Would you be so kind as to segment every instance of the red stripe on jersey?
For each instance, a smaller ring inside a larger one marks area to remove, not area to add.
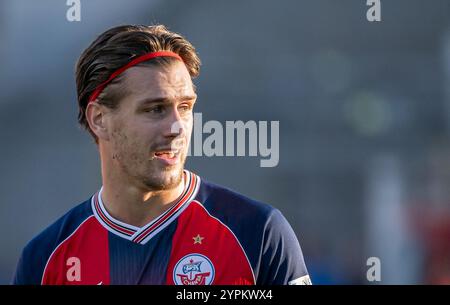
[[[134,241],[138,243],[142,241],[144,239],[153,231],[169,218],[176,213],[179,209],[190,197],[193,193],[195,189],[197,180],[197,175],[193,174],[192,173],[188,191],[186,193],[180,200],[177,204],[170,208],[169,212],[153,224],[148,228],[144,230],[144,231],[134,238]]]
[[[42,280],[42,285],[97,285],[101,284],[106,285],[110,283],[109,266],[108,232],[92,215],[85,220],[72,234],[57,246],[49,258],[45,267]]]
[[[134,234],[136,232],[118,225],[111,221],[103,212],[100,206],[98,198],[100,195],[98,191],[97,193],[94,197],[94,203],[97,213],[101,218],[104,222],[112,228],[126,235],[130,236]]]
[[[197,201],[192,201],[187,209],[179,216],[176,230],[172,242],[172,248],[167,270],[166,283],[171,285],[178,284],[203,284],[226,285],[251,285],[255,284],[254,275],[250,264],[244,251],[236,237],[228,227],[216,218],[210,215],[204,207]]]

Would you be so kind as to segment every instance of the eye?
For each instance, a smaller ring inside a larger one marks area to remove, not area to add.
[[[155,106],[148,108],[144,109],[144,112],[149,113],[153,113],[158,114],[163,112],[164,111],[164,107],[161,105],[155,105]]]
[[[187,112],[191,110],[192,108],[193,107],[189,104],[185,103],[186,104],[182,104],[179,106],[179,110],[182,112]]]

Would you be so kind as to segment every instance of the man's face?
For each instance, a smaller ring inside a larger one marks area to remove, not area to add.
[[[114,166],[118,166],[123,173],[143,187],[153,190],[162,190],[174,188],[180,183],[187,154],[193,123],[193,108],[196,96],[190,76],[184,64],[178,61],[166,66],[133,67],[124,72],[123,86],[127,96],[121,100],[118,109],[107,114],[109,141],[107,146],[112,157]]]

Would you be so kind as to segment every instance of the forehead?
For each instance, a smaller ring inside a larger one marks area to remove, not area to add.
[[[178,96],[191,95],[194,93],[192,81],[186,66],[179,60],[168,65],[162,66],[135,66],[124,72],[123,87],[129,97],[141,97],[145,98],[156,97],[174,97]]]

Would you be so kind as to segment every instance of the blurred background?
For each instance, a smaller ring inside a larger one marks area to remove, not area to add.
[[[64,0],[0,1],[0,228],[0,284],[9,284],[22,248],[29,240],[72,207],[88,198],[101,186],[98,153],[89,134],[78,127],[74,67],[79,55],[97,35],[110,27],[125,23],[142,24],[162,23],[183,35],[195,45],[203,63],[201,74],[195,81],[199,95],[196,112],[202,112],[204,120],[280,121],[280,157],[278,167],[260,168],[260,157],[190,157],[187,168],[207,179],[274,206],[281,210],[297,233],[314,284],[373,284],[367,280],[367,258],[376,257],[381,261],[381,284],[450,283],[450,2],[446,0],[381,0],[381,22],[368,22],[366,18],[368,7],[365,0],[312,0],[280,1],[258,0],[233,1],[81,0],[81,22],[70,22],[65,18],[69,7]]]

